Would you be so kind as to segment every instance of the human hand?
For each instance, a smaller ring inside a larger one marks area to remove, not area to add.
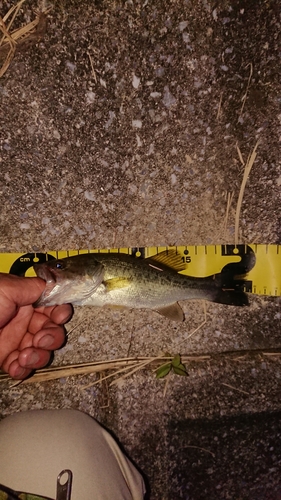
[[[26,278],[0,273],[0,368],[16,379],[24,379],[35,369],[45,366],[49,362],[52,351],[61,347],[65,339],[65,333],[63,325],[71,318],[73,311],[72,306],[68,304],[57,306],[34,308],[32,304],[39,298],[45,287],[45,281],[39,278]]]

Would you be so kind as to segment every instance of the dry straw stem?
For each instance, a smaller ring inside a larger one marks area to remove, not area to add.
[[[0,57],[4,57],[4,61],[0,70],[0,78],[4,75],[8,68],[15,54],[17,47],[24,42],[33,36],[37,39],[39,38],[35,28],[38,28],[39,23],[44,24],[44,17],[50,9],[47,9],[37,14],[34,20],[19,28],[12,31],[12,27],[22,5],[27,0],[20,0],[17,4],[12,7],[3,18],[0,15],[0,32],[2,32],[2,37],[0,40]]]
[[[216,120],[219,121],[220,118],[222,114],[222,105],[223,93],[221,93],[220,99],[217,112]]]
[[[226,383],[222,383],[223,386],[227,387],[236,391],[242,393],[246,395],[249,395],[250,393],[239,388],[237,388],[231,385]]]
[[[90,61],[92,72],[93,78],[94,76],[95,83],[97,83],[97,79],[96,74],[94,67],[93,59],[90,53],[88,51],[87,53]]]
[[[181,344],[195,335],[207,322],[207,317],[206,302],[207,301],[203,300],[201,302],[203,305],[204,318],[202,322],[186,336],[184,336],[182,340],[178,343],[177,342],[177,346]]]
[[[215,453],[214,453],[211,451],[205,448],[191,445],[185,445],[185,448],[191,448],[200,450],[210,454],[215,458]]]
[[[133,368],[131,367],[127,367],[127,366],[121,369],[116,371],[112,374],[110,374],[107,376],[103,377],[96,381],[87,385],[82,387],[82,389],[85,389],[104,381],[115,376],[125,372],[127,371],[127,373],[118,378],[110,383],[110,386],[114,385],[118,385],[119,382],[130,376],[134,373],[142,369],[147,365],[152,363],[152,362],[157,360],[168,359],[165,357],[166,358],[160,357],[154,357],[141,362],[136,362],[133,366]],[[128,368],[132,368],[132,369],[128,371]]]
[[[227,195],[227,203],[226,212],[223,224],[223,236],[225,240],[227,232],[227,227],[229,215],[230,209],[234,194],[234,192],[228,192]]]
[[[250,66],[250,72],[247,84],[246,91],[244,95],[241,100],[242,100],[242,106],[239,115],[238,120],[238,122],[241,117],[243,112],[246,101],[249,88],[253,72],[253,67],[252,63],[249,63],[246,67]]]
[[[253,150],[249,155],[245,165],[238,143],[236,146],[239,158],[241,162],[244,167],[244,173],[240,189],[236,210],[235,219],[235,245],[239,244],[238,243],[239,235],[239,223],[241,207],[243,199],[246,184],[251,170],[257,155],[257,149],[260,141],[258,140]]]
[[[141,369],[148,364],[151,364],[154,360],[166,361],[167,359],[172,360],[172,358],[161,356],[155,357],[146,357],[124,358],[109,360],[69,365],[58,367],[52,367],[40,369],[30,378],[23,381],[16,382],[16,385],[21,384],[27,384],[37,382],[43,382],[76,375],[85,375],[93,373],[101,373],[109,370],[113,370],[113,376],[120,372],[122,372],[133,368],[133,373],[136,369]],[[0,377],[0,381],[11,380],[8,375],[2,374]],[[103,377],[100,381],[104,380],[109,377]]]
[[[148,364],[152,369],[166,362],[171,362],[174,357],[160,356],[152,356],[150,357],[138,357],[124,358],[69,365],[58,367],[51,367],[43,369],[39,369],[32,377],[23,381],[17,381],[16,385],[21,384],[27,384],[39,382],[44,382],[77,375],[82,376],[95,373],[100,373],[108,371],[113,372],[107,377],[102,377],[99,381],[103,381],[108,378],[114,377],[119,373],[123,373],[127,371],[126,377],[129,376],[139,370],[144,369]],[[266,361],[273,362],[280,361],[281,357],[281,347],[276,349],[260,350],[229,351],[218,353],[206,353],[182,355],[181,360],[182,364],[227,360],[234,363],[240,362],[255,361],[259,362]],[[0,375],[0,382],[10,381],[15,383],[13,379],[6,374]]]

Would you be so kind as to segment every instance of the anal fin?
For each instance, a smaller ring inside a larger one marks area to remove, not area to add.
[[[185,318],[184,313],[180,305],[176,302],[177,303],[170,304],[170,305],[159,308],[155,308],[154,310],[160,314],[171,320],[183,322]]]

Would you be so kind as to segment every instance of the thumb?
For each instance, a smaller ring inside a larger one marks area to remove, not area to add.
[[[0,327],[2,327],[13,317],[14,317],[19,307],[33,304],[41,295],[45,287],[45,281],[37,277],[29,277],[25,278],[7,274],[0,273]]]

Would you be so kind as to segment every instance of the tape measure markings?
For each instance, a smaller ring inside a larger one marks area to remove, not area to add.
[[[34,272],[32,268],[34,262],[43,262],[50,259],[59,258],[88,253],[124,253],[135,256],[137,258],[147,258],[164,251],[174,250],[180,255],[187,268],[180,273],[198,277],[202,277],[219,273],[225,266],[242,263],[254,252],[256,259],[255,265],[247,274],[244,284],[245,291],[259,295],[274,296],[281,296],[281,245],[261,244],[241,245],[207,245],[173,246],[142,247],[102,249],[61,250],[55,251],[27,253],[0,253],[0,272],[17,274],[28,276],[34,276]]]

